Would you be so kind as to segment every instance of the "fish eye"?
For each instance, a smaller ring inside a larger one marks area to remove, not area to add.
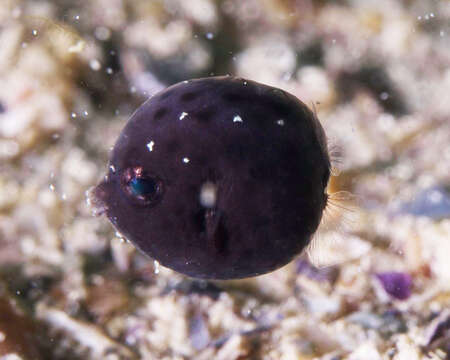
[[[147,173],[140,167],[128,168],[124,173],[122,184],[128,196],[133,200],[144,205],[154,205],[161,199],[162,193],[162,181],[158,178]]]

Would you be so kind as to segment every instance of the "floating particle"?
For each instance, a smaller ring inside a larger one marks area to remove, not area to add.
[[[97,59],[93,59],[91,60],[90,60],[89,64],[92,70],[96,71],[100,70],[101,66],[101,64]]]

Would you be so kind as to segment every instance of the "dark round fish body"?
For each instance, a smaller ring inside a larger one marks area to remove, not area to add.
[[[308,245],[319,224],[327,199],[326,188],[330,173],[330,164],[324,132],[315,115],[298,99],[282,90],[244,79],[231,77],[213,77],[186,81],[172,86],[150,98],[134,113],[123,130],[111,153],[109,173],[93,191],[94,201],[101,204],[110,220],[120,232],[143,252],[167,267],[196,278],[226,279],[250,277],[274,270],[288,263]]]

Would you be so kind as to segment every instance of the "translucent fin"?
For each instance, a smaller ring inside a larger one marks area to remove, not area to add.
[[[328,153],[330,158],[331,166],[331,175],[334,176],[339,176],[342,170],[343,164],[343,151],[342,147],[338,144],[336,139],[334,138],[329,138],[328,136],[327,141]]]
[[[355,260],[366,254],[371,249],[372,245],[368,242],[355,235],[336,232],[327,232],[320,235],[318,239],[321,242],[318,242],[307,252],[310,262],[319,269],[342,264],[346,262]]]
[[[359,198],[351,193],[344,191],[340,191],[329,195],[326,208],[325,208],[320,226],[310,243],[306,252],[312,264],[318,267],[324,267],[338,264],[342,256],[336,256],[336,252],[345,247],[343,243],[347,237],[351,237],[352,230],[354,229],[360,213],[359,208]]]

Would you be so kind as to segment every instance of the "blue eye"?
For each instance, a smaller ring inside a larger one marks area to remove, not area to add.
[[[124,173],[122,185],[125,191],[134,201],[138,201],[139,204],[150,205],[154,204],[161,198],[162,192],[162,182],[157,178],[146,174],[141,167],[127,169]]]
[[[144,198],[152,197],[155,195],[158,189],[158,185],[156,181],[152,179],[148,178],[135,178],[130,181],[129,186],[132,193],[134,195],[138,197],[146,197]]]

